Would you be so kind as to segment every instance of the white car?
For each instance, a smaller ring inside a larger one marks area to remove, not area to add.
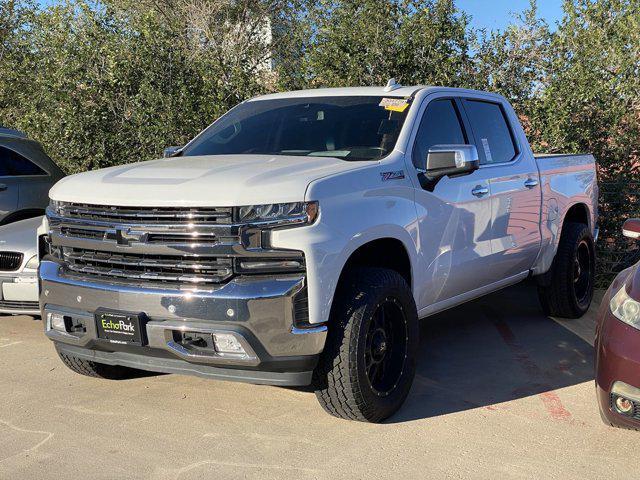
[[[557,316],[580,317],[592,302],[598,190],[592,155],[535,156],[513,109],[501,95],[440,87],[402,87],[391,81],[387,87],[310,90],[269,95],[246,101],[229,111],[184,147],[170,152],[172,157],[78,174],[63,179],[50,190],[51,203],[42,229],[41,298],[46,333],[69,368],[81,374],[111,378],[129,375],[131,368],[278,385],[313,385],[322,407],[337,417],[378,422],[397,411],[411,388],[418,348],[418,320],[535,275],[545,309]]]
[[[40,315],[38,300],[37,271],[38,267],[37,246],[37,229],[41,225],[43,216],[19,221],[0,227],[0,313],[15,314]]]

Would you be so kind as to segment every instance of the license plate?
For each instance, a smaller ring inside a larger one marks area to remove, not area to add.
[[[135,314],[107,311],[97,311],[95,314],[98,338],[106,340],[111,343],[122,344],[142,345],[145,343],[144,326],[144,319],[142,314]]]

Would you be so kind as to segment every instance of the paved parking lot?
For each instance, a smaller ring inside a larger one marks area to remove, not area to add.
[[[514,287],[424,321],[418,372],[410,397],[402,410],[382,426],[336,420],[323,412],[312,393],[301,390],[228,383],[174,375],[155,375],[120,382],[96,380],[75,375],[61,364],[51,343],[43,336],[41,323],[28,317],[0,317],[0,479],[99,479],[144,478],[149,479],[244,478],[328,479],[345,478],[501,478],[635,478],[639,469],[634,450],[640,434],[601,425],[594,396],[592,336],[593,314],[579,321],[559,323],[542,315],[531,286]]]

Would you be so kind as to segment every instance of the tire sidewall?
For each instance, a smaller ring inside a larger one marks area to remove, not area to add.
[[[358,306],[353,312],[352,320],[356,320],[358,328],[354,328],[350,339],[350,349],[353,354],[351,371],[354,376],[359,390],[366,405],[371,406],[365,414],[371,421],[378,421],[388,417],[396,411],[405,400],[411,388],[415,372],[419,332],[417,314],[415,303],[406,283],[398,274],[399,280],[389,285],[379,285],[366,289],[364,296],[362,290],[356,295]],[[407,335],[406,356],[401,375],[394,390],[388,394],[382,396],[375,392],[370,383],[365,369],[366,337],[375,312],[380,304],[390,298],[395,299],[403,312]]]
[[[586,225],[581,225],[583,228],[578,232],[576,228],[576,233],[572,239],[572,256],[570,260],[570,264],[567,268],[567,273],[568,277],[567,281],[572,283],[570,290],[572,291],[571,299],[573,306],[577,312],[584,314],[589,308],[593,299],[595,276],[595,247],[593,237],[591,233]],[[573,282],[573,263],[576,259],[578,253],[578,249],[583,240],[585,241],[589,249],[590,264],[590,276],[589,280],[590,284],[588,288],[588,295],[583,303],[579,301]]]

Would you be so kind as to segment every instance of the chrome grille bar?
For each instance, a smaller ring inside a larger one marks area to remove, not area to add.
[[[110,254],[105,252],[71,251],[63,250],[64,259],[76,263],[91,263],[117,265],[128,267],[138,267],[161,268],[193,270],[213,270],[217,271],[223,268],[230,266],[230,262],[223,259],[214,258],[212,259],[201,259],[198,263],[180,258],[170,262],[170,258],[160,259],[147,258],[134,255]]]
[[[233,210],[229,207],[200,208],[178,207],[127,207],[105,206],[85,204],[64,204],[60,212],[64,217],[73,218],[114,221],[118,222],[137,221],[142,220],[146,223],[159,223],[165,221],[174,221],[196,223],[231,223]]]
[[[173,282],[195,284],[204,284],[219,283],[231,277],[233,273],[233,259],[229,258],[204,257],[197,260],[186,260],[181,257],[155,257],[127,254],[112,254],[105,252],[63,248],[62,252],[68,271],[104,277],[115,277],[139,281],[162,282]]]
[[[145,230],[150,232],[175,233],[186,233],[198,236],[215,235],[227,236],[237,234],[239,230],[239,225],[223,224],[192,224],[188,222],[164,223],[151,223],[143,222],[123,221],[86,218],[67,217],[47,209],[47,216],[51,225],[61,228],[73,228],[86,230],[105,231],[111,229],[116,225],[121,227],[134,229],[144,226]]]

